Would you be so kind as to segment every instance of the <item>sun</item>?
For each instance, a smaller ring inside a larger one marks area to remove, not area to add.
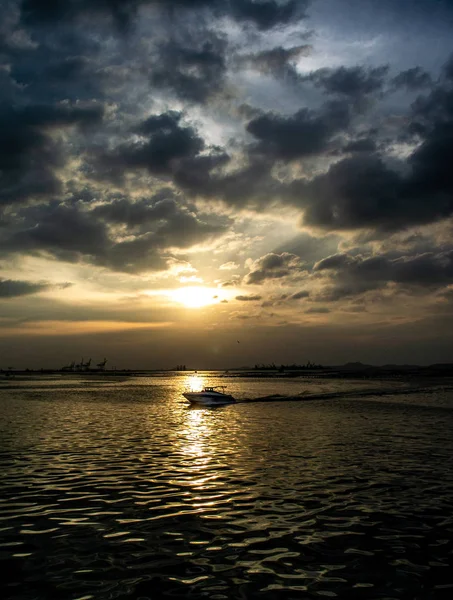
[[[199,286],[188,287],[180,288],[171,292],[169,295],[171,299],[183,305],[188,308],[200,308],[209,305],[218,303],[219,299],[217,295],[216,291],[218,290]]]

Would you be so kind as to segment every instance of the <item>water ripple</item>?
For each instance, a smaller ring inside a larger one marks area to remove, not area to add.
[[[17,600],[52,597],[88,599],[156,597],[259,598],[447,598],[452,590],[453,524],[453,412],[445,390],[436,406],[433,395],[416,397],[347,398],[311,403],[243,403],[216,410],[190,410],[181,402],[176,384],[157,386],[121,386],[107,388],[34,390],[32,398],[19,390],[1,397],[0,557],[5,597]]]

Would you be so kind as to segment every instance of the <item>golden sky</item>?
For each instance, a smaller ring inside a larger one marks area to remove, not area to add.
[[[6,0],[0,18],[0,176],[0,368],[60,367],[83,358],[124,368],[168,368],[181,363],[197,369],[224,368],[267,362],[336,364],[358,360],[377,364],[450,362],[453,345],[449,335],[453,304],[453,176],[453,63],[450,26],[453,10],[450,3],[341,0],[243,0],[186,2],[147,0],[117,2]]]

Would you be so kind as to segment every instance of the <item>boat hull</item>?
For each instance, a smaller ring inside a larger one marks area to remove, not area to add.
[[[225,394],[216,393],[196,392],[187,392],[182,395],[192,404],[196,404],[210,406],[220,405],[227,404],[235,403],[236,401],[232,396]]]

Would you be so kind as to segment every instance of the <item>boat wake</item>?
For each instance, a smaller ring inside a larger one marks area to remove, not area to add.
[[[399,396],[417,394],[437,394],[441,392],[452,391],[453,386],[438,385],[432,386],[413,386],[405,388],[373,388],[358,390],[315,393],[303,392],[297,395],[283,395],[277,394],[253,398],[245,398],[237,401],[239,403],[245,403],[268,402],[320,400],[352,398],[360,398],[390,396]]]

